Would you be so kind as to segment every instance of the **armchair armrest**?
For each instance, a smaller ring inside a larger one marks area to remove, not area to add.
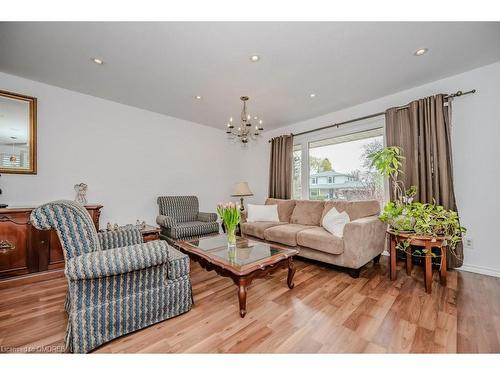
[[[158,240],[146,243],[100,251],[96,251],[88,253],[69,259],[66,264],[66,275],[70,280],[93,279],[117,275],[168,263],[168,246],[166,242]]]
[[[124,229],[112,231],[100,232],[99,231],[98,236],[101,247],[102,250],[106,250],[121,247],[139,244],[143,243],[143,238],[141,233],[139,229],[133,228],[131,229]]]
[[[384,249],[386,230],[387,225],[380,221],[379,216],[370,216],[358,219],[346,224],[343,235],[344,243],[344,252],[349,253],[362,263],[366,260],[367,261],[382,253]]]
[[[218,215],[215,213],[211,213],[199,212],[198,215],[197,219],[200,221],[205,222],[216,222],[218,218]]]
[[[165,228],[172,228],[176,226],[177,224],[177,220],[174,218],[170,216],[160,215],[158,215],[156,219],[157,224]]]

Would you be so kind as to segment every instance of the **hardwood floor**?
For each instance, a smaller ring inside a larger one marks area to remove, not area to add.
[[[409,353],[500,352],[500,279],[463,272],[450,271],[447,288],[440,286],[435,272],[432,295],[425,294],[421,267],[415,267],[410,278],[401,268],[404,264],[398,264],[398,280],[391,282],[388,276],[388,259],[384,256],[379,265],[370,264],[363,269],[360,278],[356,279],[325,265],[296,260],[295,289],[289,290],[286,285],[286,270],[279,271],[272,276],[254,282],[248,291],[247,312],[245,319],[239,318],[236,288],[229,279],[201,269],[198,265],[192,263],[192,279],[195,304],[190,312],[112,341],[97,349],[98,353],[122,352],[189,353],[346,353]],[[0,351],[48,351],[62,351],[67,318],[63,308],[66,285],[64,277],[0,291]]]

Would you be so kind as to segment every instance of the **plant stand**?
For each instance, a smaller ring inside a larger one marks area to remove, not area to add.
[[[400,242],[406,241],[409,247],[414,246],[419,246],[425,248],[424,276],[426,293],[432,293],[432,249],[439,248],[441,252],[440,269],[440,281],[442,285],[446,285],[447,281],[447,267],[446,263],[447,247],[447,241],[450,239],[446,237],[430,237],[411,234],[401,233],[391,230],[387,231],[390,243],[390,278],[392,281],[396,280],[396,252],[397,244]],[[412,254],[411,251],[406,253],[406,271],[407,275],[411,275],[412,267]]]

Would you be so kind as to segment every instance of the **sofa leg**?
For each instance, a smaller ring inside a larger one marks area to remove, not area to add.
[[[374,264],[379,264],[381,258],[381,254],[377,255],[373,260]]]
[[[360,268],[358,269],[349,269],[348,272],[351,277],[357,279],[355,278],[359,278],[361,268],[360,270]]]

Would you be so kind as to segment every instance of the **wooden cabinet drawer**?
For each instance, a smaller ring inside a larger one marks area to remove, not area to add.
[[[35,263],[33,255],[30,251],[29,241],[31,236],[28,228],[26,213],[14,213],[9,215],[2,215],[2,222],[0,222],[0,241],[6,241],[6,243],[12,245],[11,249],[7,249],[0,250],[0,278],[15,276],[32,272],[38,267]]]

